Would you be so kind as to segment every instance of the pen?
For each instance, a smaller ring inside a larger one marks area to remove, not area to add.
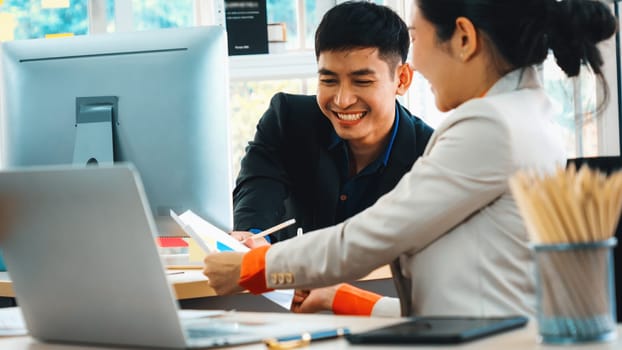
[[[280,350],[291,349],[306,346],[313,341],[325,339],[330,339],[340,337],[350,333],[348,328],[343,327],[334,329],[311,332],[306,332],[299,335],[265,339],[263,341],[269,349]]]
[[[285,228],[295,223],[296,222],[295,217],[291,219],[286,221],[280,224],[278,224],[268,229],[264,230],[257,234],[252,236],[253,239],[265,237],[266,236],[281,229]]]

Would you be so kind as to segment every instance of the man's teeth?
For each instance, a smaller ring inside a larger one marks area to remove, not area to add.
[[[352,121],[360,119],[365,114],[361,112],[362,113],[349,114],[337,113],[338,117],[343,120]]]

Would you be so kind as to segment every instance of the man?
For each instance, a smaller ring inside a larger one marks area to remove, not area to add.
[[[278,93],[272,99],[269,108],[259,121],[254,139],[247,148],[234,191],[234,216],[235,236],[241,238],[251,236],[247,231],[261,231],[292,217],[305,232],[329,226],[343,221],[375,203],[378,198],[392,189],[422,153],[433,130],[418,118],[413,116],[395,100],[397,95],[404,95],[411,83],[413,71],[406,62],[409,46],[409,35],[405,23],[389,8],[366,2],[347,2],[333,8],[327,12],[318,27],[315,38],[315,48],[318,67],[318,82],[317,97]],[[292,236],[296,228],[271,234],[269,241],[275,242]]]

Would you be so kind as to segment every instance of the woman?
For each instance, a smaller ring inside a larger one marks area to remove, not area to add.
[[[435,131],[423,155],[392,191],[381,198],[371,207],[341,224],[291,240],[241,253],[220,253],[206,256],[205,274],[218,294],[231,293],[245,288],[257,294],[271,288],[314,288],[362,277],[373,269],[391,262],[401,304],[402,314],[496,316],[514,314],[533,314],[535,300],[531,258],[526,231],[508,187],[508,178],[520,169],[550,171],[566,162],[563,146],[553,122],[554,110],[539,81],[534,66],[544,61],[550,48],[567,76],[576,76],[584,61],[602,81],[602,60],[596,44],[615,34],[616,21],[609,8],[598,0],[416,0],[411,20],[411,35],[414,68],[428,80],[434,93],[437,107],[442,111],[455,110]],[[342,293],[324,293],[334,300],[328,303],[335,310],[350,313],[398,315],[397,307],[388,299],[348,289]],[[297,301],[304,304],[304,296]]]

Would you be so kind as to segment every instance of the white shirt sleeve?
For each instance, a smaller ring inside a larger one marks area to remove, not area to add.
[[[371,316],[376,317],[401,317],[400,303],[398,298],[387,297],[383,297],[377,301],[374,305],[372,311]]]

